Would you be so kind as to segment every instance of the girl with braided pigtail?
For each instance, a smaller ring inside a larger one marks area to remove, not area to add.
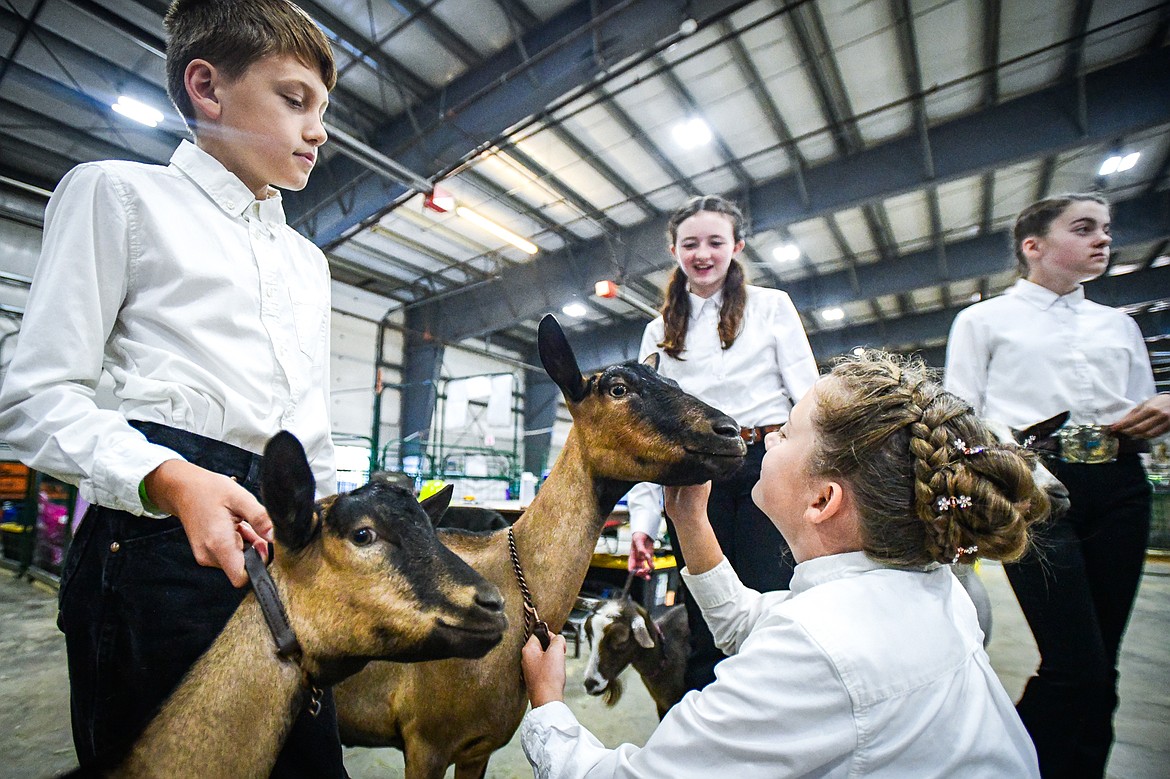
[[[524,648],[523,667],[532,708],[522,724],[521,741],[538,777],[897,777],[1039,777],[1039,768],[1031,740],[984,652],[974,606],[949,567],[981,557],[1014,561],[1028,549],[1030,525],[1048,514],[1047,496],[1032,481],[1030,459],[1018,448],[999,445],[964,402],[941,389],[922,364],[871,351],[840,363],[797,403],[782,430],[768,435],[760,476],[751,497],[787,540],[796,564],[790,590],[762,593],[745,586],[730,567],[707,515],[709,486],[667,489],[665,501],[687,559],[683,575],[720,648],[731,656],[716,668],[716,680],[702,690],[689,692],[665,717],[642,749],[629,744],[606,750],[563,705],[564,640],[557,636],[546,652],[533,640]]]

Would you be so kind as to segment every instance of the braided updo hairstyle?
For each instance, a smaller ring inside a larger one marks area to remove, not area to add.
[[[1031,456],[1015,446],[1000,444],[960,398],[943,390],[923,363],[880,352],[868,351],[840,361],[818,391],[813,416],[819,440],[809,466],[815,474],[838,477],[850,484],[860,520],[863,550],[874,560],[892,565],[912,566],[970,560],[977,556],[1006,561],[1017,560],[1028,548],[1028,525],[1048,515],[1048,496],[1033,483]]]

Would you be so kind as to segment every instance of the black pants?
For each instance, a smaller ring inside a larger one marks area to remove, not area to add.
[[[787,544],[769,518],[753,503],[750,493],[759,478],[765,445],[761,442],[749,446],[744,466],[729,479],[714,482],[708,505],[708,516],[722,551],[741,580],[747,586],[761,592],[787,589],[791,580],[795,564]],[[685,603],[690,631],[690,647],[685,676],[687,689],[701,689],[715,679],[714,669],[717,663],[726,657],[717,647],[697,603],[688,596]],[[673,547],[681,569],[686,563],[676,540]],[[667,524],[672,540],[677,538],[672,520],[667,516]]]
[[[1004,566],[1036,641],[1041,658],[1038,672],[1029,681],[1017,708],[1036,746],[1042,775],[1047,779],[1058,777],[1103,777],[1113,737],[1112,717],[1117,705],[1119,647],[1136,597],[1150,527],[1151,489],[1137,454],[1122,455],[1115,463],[1095,465],[1056,463],[1053,470],[1069,490],[1071,506],[1066,516],[1037,528],[1034,549],[1019,563]]]
[[[70,682],[73,736],[79,763],[83,769],[106,767],[118,762],[193,664],[214,641],[248,590],[234,588],[221,570],[197,564],[178,518],[150,519],[99,506],[90,507],[70,548],[62,576],[58,625],[65,632]],[[318,718],[301,713],[271,774],[280,777],[345,777],[335,710],[330,692]],[[258,495],[261,457],[235,447],[164,426],[134,423],[151,441],[175,450],[197,465],[236,478],[248,489]]]

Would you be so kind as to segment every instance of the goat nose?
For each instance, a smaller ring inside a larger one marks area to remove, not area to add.
[[[504,603],[501,594],[494,587],[490,589],[478,589],[475,596],[475,601],[476,605],[488,611],[495,612],[502,612],[504,608]]]
[[[716,421],[713,425],[714,432],[721,436],[734,438],[740,436],[740,428],[730,417],[724,417]]]

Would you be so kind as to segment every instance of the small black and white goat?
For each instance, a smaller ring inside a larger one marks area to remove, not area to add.
[[[631,664],[641,677],[655,704],[660,719],[685,693],[684,672],[689,646],[689,629],[685,609],[682,605],[670,606],[654,621],[645,609],[628,598],[601,601],[591,612],[583,625],[591,648],[584,679],[586,693],[596,696],[603,695],[606,706],[614,706],[621,697],[623,686],[619,676]]]

